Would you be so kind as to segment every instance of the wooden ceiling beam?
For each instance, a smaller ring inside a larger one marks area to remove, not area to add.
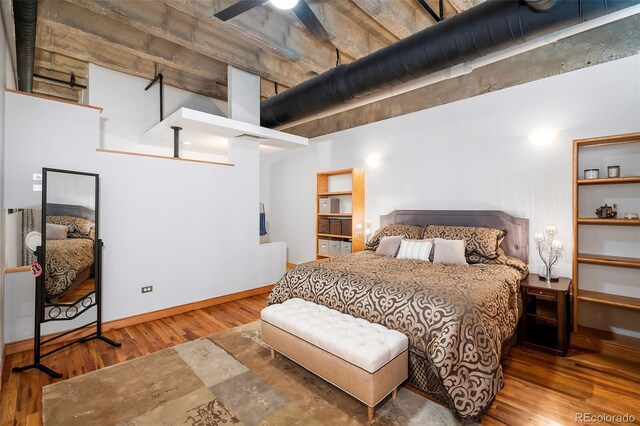
[[[71,87],[69,83],[71,76],[71,74],[41,67],[36,65],[34,68],[34,78],[47,83],[60,86],[69,88]],[[87,86],[87,80],[81,77],[76,77],[75,83],[80,85]],[[43,79],[35,76],[37,75],[53,78],[55,79],[64,81],[66,83],[59,82]],[[76,90],[80,90],[80,88],[76,88]]]
[[[396,0],[391,3],[387,0],[352,0],[356,5],[381,25],[400,39],[404,38],[428,27],[433,25],[435,22],[430,16],[426,15],[416,0]]]
[[[64,26],[71,32],[97,41],[157,63],[162,64],[217,82],[226,84],[227,76],[227,65],[176,44],[150,35],[98,14],[93,13],[81,7],[61,1],[41,1],[38,8],[38,19],[50,26]]]
[[[33,92],[40,94],[77,102],[79,101],[80,89],[73,89],[69,87],[64,87],[34,78],[33,87]]]
[[[155,74],[155,64],[151,61],[118,49],[110,45],[101,43],[59,26],[48,25],[45,21],[39,19],[36,37],[36,46],[40,49],[92,63],[110,69],[150,80]],[[227,87],[210,80],[200,77],[160,64],[157,71],[163,73],[165,83],[170,86],[217,99],[227,100]]]
[[[88,63],[66,56],[36,48],[35,53],[35,66],[46,69],[68,74],[75,74],[77,78],[86,78],[88,74]]]
[[[212,26],[227,31],[230,35],[264,50],[270,51],[285,59],[302,63],[310,70],[319,73],[323,72],[335,65],[336,59],[335,47],[330,43],[317,40],[305,29],[292,24],[289,20],[298,18],[289,16],[292,12],[280,11],[276,12],[267,7],[257,7],[235,18],[226,21],[222,21],[214,16],[218,12],[237,2],[239,0],[161,0],[168,6],[178,10]],[[349,62],[354,59],[345,54],[344,61]]]
[[[273,81],[277,81],[288,86],[294,85],[306,79],[308,70],[304,64],[283,59],[273,53],[262,50],[255,46],[249,45],[238,38],[231,37],[228,30],[214,27],[191,16],[157,1],[105,0],[68,0],[73,3],[139,30],[193,50],[199,53]]]

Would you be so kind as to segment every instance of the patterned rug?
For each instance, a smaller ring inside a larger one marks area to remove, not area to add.
[[[365,405],[281,355],[271,361],[269,349],[261,342],[259,322],[255,322],[214,335],[44,387],[43,392],[43,421],[46,426],[69,425],[286,425],[368,425]],[[374,425],[448,425],[457,424],[450,410],[401,387],[397,400],[387,399],[377,406]]]

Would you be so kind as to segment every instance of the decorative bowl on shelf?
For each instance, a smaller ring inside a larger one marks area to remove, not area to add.
[[[615,218],[617,215],[617,204],[613,204],[613,206],[608,206],[605,202],[605,205],[598,208],[595,213],[598,218],[604,219],[608,219]]]
[[[639,214],[634,212],[626,212],[624,216],[625,219],[637,219],[639,218]]]

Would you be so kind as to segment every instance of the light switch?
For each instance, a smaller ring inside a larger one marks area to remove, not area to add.
[[[34,173],[33,176],[33,181],[42,181],[43,177],[42,178],[42,174],[40,174]]]
[[[33,184],[33,191],[36,192],[42,192],[42,185],[40,184]]]

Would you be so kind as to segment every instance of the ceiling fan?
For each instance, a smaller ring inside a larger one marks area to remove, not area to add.
[[[236,3],[222,10],[214,15],[222,21],[226,21],[239,15],[247,11],[263,4],[269,2],[274,6],[280,9],[291,9],[314,37],[321,41],[327,40],[331,37],[305,0],[241,0]]]

